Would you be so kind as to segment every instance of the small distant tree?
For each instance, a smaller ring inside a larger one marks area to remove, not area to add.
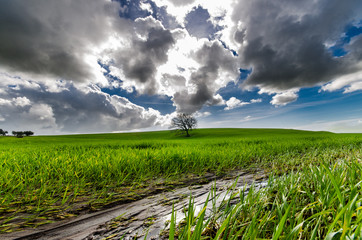
[[[15,137],[19,138],[23,138],[25,134],[23,133],[25,132],[19,131],[12,131],[12,133]]]
[[[0,135],[3,136],[7,136],[5,135],[9,132],[2,129],[0,129]]]
[[[180,132],[182,133],[186,133],[186,137],[190,137],[189,131],[196,128],[197,122],[197,121],[192,115],[184,113],[179,113],[176,117],[171,120],[171,124],[170,128],[175,129]]]
[[[26,136],[30,136],[34,135],[34,132],[30,131],[25,131],[22,133]]]

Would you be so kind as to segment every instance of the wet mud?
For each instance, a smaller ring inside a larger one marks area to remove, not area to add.
[[[188,205],[191,195],[193,199],[196,212],[202,209],[211,191],[214,189],[215,198],[209,198],[208,207],[206,211],[206,217],[212,213],[213,204],[217,207],[225,200],[229,198],[231,193],[243,188],[247,191],[252,184],[257,187],[264,187],[266,176],[261,172],[252,173],[239,171],[221,179],[216,179],[205,184],[198,184],[180,188],[170,191],[156,194],[140,200],[129,203],[119,205],[112,208],[94,213],[83,215],[71,220],[45,226],[34,230],[30,230],[3,235],[0,235],[0,239],[45,239],[49,240],[62,239],[70,239],[74,240],[81,239],[87,240],[114,239],[144,239],[147,234],[146,239],[163,239],[163,234],[167,235],[173,205],[176,212],[177,221],[181,221],[185,217],[184,210]]]

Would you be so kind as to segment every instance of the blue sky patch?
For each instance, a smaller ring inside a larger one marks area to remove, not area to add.
[[[119,12],[120,17],[132,20],[134,20],[138,18],[144,18],[148,16],[152,16],[155,19],[161,21],[164,26],[169,29],[174,29],[178,27],[179,27],[179,25],[176,20],[177,19],[173,16],[168,14],[165,6],[161,7],[158,7],[154,2],[149,0],[147,1],[141,1],[145,4],[149,4],[151,9],[151,11],[146,10],[141,8],[140,6],[141,0],[117,0],[120,4],[122,8],[123,9]]]
[[[195,7],[186,15],[185,20],[185,26],[190,35],[194,36],[198,38],[204,38],[213,39],[215,38],[215,34],[223,28],[222,26],[214,26],[210,20],[211,17],[207,9],[202,8],[204,7],[199,6]]]
[[[346,25],[344,36],[342,36],[340,40],[333,46],[329,48],[329,49],[333,55],[333,56],[338,57],[342,57],[349,53],[344,48],[345,45],[349,44],[352,38],[357,36],[361,34],[362,32],[362,27],[359,27],[351,24],[347,26]]]

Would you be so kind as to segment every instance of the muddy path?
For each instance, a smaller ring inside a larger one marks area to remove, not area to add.
[[[119,239],[123,237],[126,239],[143,239],[147,233],[147,239],[158,239],[162,238],[162,232],[166,230],[171,217],[172,207],[173,203],[178,222],[184,218],[183,210],[188,204],[191,195],[193,197],[196,209],[202,209],[211,190],[214,189],[216,206],[220,205],[223,199],[228,199],[230,193],[230,189],[234,184],[235,192],[242,188],[246,188],[246,190],[253,184],[258,187],[265,185],[265,175],[261,172],[254,173],[238,171],[232,173],[221,179],[216,179],[205,184],[198,184],[180,188],[150,196],[146,198],[133,202],[119,205],[112,208],[94,213],[82,215],[74,219],[56,223],[34,229],[2,235],[0,235],[0,239],[45,239],[49,240],[62,239],[70,239],[74,240],[81,239],[92,240],[105,239]],[[212,199],[209,199],[208,208],[205,214],[210,215],[212,211]]]

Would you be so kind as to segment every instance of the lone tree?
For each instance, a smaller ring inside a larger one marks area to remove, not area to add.
[[[0,135],[3,136],[7,136],[5,135],[9,132],[2,129],[0,129]]]
[[[197,122],[197,121],[192,115],[183,113],[179,113],[176,117],[171,120],[171,124],[170,128],[175,129],[178,131],[180,131],[182,133],[186,133],[186,137],[190,137],[189,131],[196,128]]]

